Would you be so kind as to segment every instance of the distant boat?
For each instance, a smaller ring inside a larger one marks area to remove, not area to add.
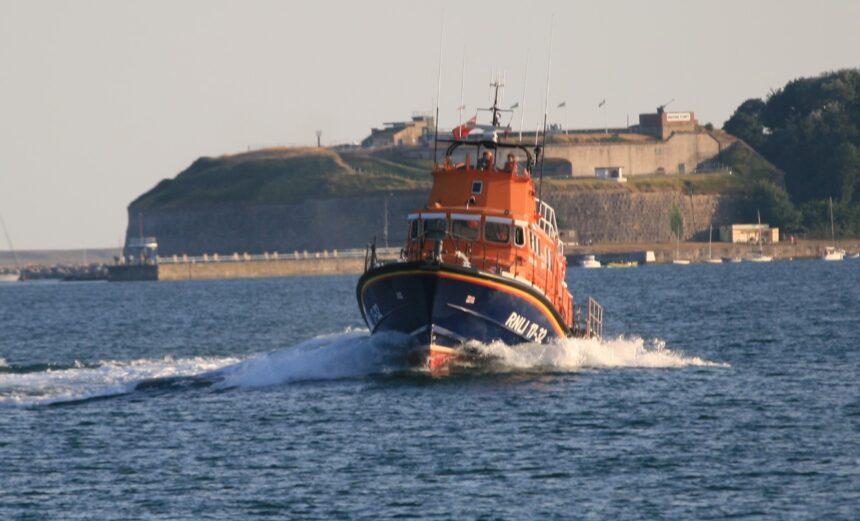
[[[747,260],[751,262],[770,262],[773,260],[773,256],[764,255],[762,245],[760,212],[757,211],[758,223],[759,226],[758,231],[758,251],[750,255]]]
[[[634,261],[628,261],[624,262],[611,262],[607,264],[607,268],[623,268],[638,267],[638,262]]]
[[[822,255],[821,258],[826,261],[842,261],[845,255],[845,250],[837,248],[836,246],[826,246]],[[831,230],[831,240],[835,245],[835,234],[833,213],[832,196],[829,200],[829,207]]]
[[[601,263],[596,260],[595,255],[585,255],[580,262],[580,266],[584,268],[601,268]]]
[[[5,283],[18,282],[20,279],[20,274],[16,272],[11,272],[7,273],[0,273],[0,283]]]
[[[690,261],[686,259],[675,259],[671,262],[674,264],[679,265],[689,265],[690,263]]]
[[[860,253],[854,253],[850,254],[846,254],[845,257],[851,259],[860,259]]]
[[[712,255],[712,224],[709,227],[709,248],[708,259],[704,262],[714,264],[722,263],[724,261],[720,258],[714,258]]]

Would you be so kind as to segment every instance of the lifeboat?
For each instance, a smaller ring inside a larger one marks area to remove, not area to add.
[[[409,364],[428,367],[433,373],[446,370],[454,363],[479,356],[470,348],[470,340],[485,343],[500,341],[512,346],[521,345],[526,349],[573,336],[600,336],[602,328],[602,307],[589,297],[584,316],[574,304],[566,279],[567,263],[554,209],[539,197],[533,173],[542,153],[538,145],[531,150],[520,142],[506,142],[500,136],[498,102],[491,109],[493,125],[475,126],[468,135],[455,131],[453,139],[440,141],[448,144],[443,161],[432,169],[433,184],[426,205],[407,215],[407,239],[397,262],[382,263],[377,260],[374,246],[369,249],[365,270],[356,287],[359,308],[371,334],[391,331],[408,335],[411,339],[403,354]]]

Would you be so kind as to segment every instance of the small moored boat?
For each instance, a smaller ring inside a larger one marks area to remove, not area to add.
[[[603,265],[596,259],[595,255],[585,255],[580,262],[580,266],[584,268],[599,268]]]

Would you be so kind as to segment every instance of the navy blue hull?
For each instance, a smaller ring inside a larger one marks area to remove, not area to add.
[[[418,345],[432,345],[455,348],[471,340],[487,343],[497,341],[512,345],[526,342],[546,343],[563,336],[570,336],[570,331],[560,315],[543,295],[523,283],[477,270],[441,264],[417,263],[398,263],[383,266],[369,271],[362,276],[357,287],[358,302],[366,322],[372,333],[393,331],[410,335]]]

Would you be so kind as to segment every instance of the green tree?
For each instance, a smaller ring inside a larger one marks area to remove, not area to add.
[[[753,186],[750,201],[750,215],[755,215],[755,211],[760,211],[763,221],[787,231],[794,232],[800,230],[801,214],[794,206],[785,190],[768,180],[756,180]]]
[[[724,130],[740,138],[756,149],[760,149],[765,140],[764,127],[762,120],[762,115],[765,109],[765,102],[757,98],[753,98],[747,100],[740,105],[732,116],[724,125]]]
[[[673,203],[669,210],[669,221],[672,232],[679,240],[682,236],[683,232],[683,217],[680,209],[677,204]]]

